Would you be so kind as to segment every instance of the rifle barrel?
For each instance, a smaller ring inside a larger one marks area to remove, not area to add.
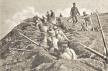
[[[100,31],[101,33],[104,46],[105,55],[107,56],[108,53],[106,44],[105,39],[105,37],[102,27],[99,17],[100,16],[96,13],[97,18],[100,29]]]

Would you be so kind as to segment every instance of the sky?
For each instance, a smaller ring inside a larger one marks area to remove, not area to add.
[[[55,11],[56,13],[61,12],[65,15],[69,15],[67,14],[72,6],[73,1],[74,2],[76,3],[79,10],[82,10],[93,11],[97,9],[100,12],[108,12],[108,0],[0,0],[0,39],[6,35],[8,31],[10,31],[15,25],[16,27],[15,23],[20,23],[18,22],[26,18],[30,16],[30,15],[39,14],[41,13],[42,14],[46,12],[47,10],[51,10],[51,9]],[[28,15],[29,12],[29,16]]]

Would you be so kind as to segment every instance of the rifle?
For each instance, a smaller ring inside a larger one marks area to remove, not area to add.
[[[17,29],[16,29],[19,34],[25,38],[33,43],[38,46],[41,46],[45,51],[49,51],[45,48],[47,47],[42,46],[38,43],[37,43],[22,33],[21,34],[21,30]]]
[[[106,57],[108,56],[108,52],[105,40],[105,37],[102,27],[99,17],[98,11],[95,12],[97,12],[96,15],[100,29],[100,31],[102,38],[104,46],[104,50]]]

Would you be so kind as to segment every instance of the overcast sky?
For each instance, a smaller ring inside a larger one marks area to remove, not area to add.
[[[1,23],[0,24],[0,28],[3,26],[4,22],[5,20],[9,19],[17,12],[21,11],[26,8],[29,7],[34,7],[36,11],[41,12],[46,12],[48,10],[52,9],[54,10],[59,9],[63,9],[72,7],[72,3],[75,2],[76,2],[77,5],[79,9],[84,8],[92,11],[93,10],[97,9],[98,11],[103,12],[108,12],[108,0],[0,0],[0,19]],[[0,35],[1,37],[1,31],[5,30],[4,29],[0,29]],[[9,27],[8,25],[4,25],[6,27],[2,27],[5,28]]]
[[[108,0],[2,0],[2,6],[1,7],[2,11],[2,15],[3,19],[8,18],[9,18],[15,13],[18,11],[22,10],[27,7],[31,7],[29,6],[34,7],[35,7],[36,10],[40,12],[44,12],[44,11],[52,9],[62,9],[66,8],[71,7],[73,2],[76,2],[78,7],[81,8],[85,8],[93,10],[98,9],[100,11],[104,11],[102,12],[108,11]]]

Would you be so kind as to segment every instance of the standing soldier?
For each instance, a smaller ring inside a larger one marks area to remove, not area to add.
[[[34,25],[36,26],[38,22],[39,18],[37,15],[33,17],[33,21],[35,24]]]
[[[48,23],[50,20],[50,15],[48,11],[47,12],[46,16]]]
[[[73,23],[77,23],[78,22],[77,15],[79,14],[80,16],[79,10],[78,12],[78,8],[77,8],[75,3],[73,3],[73,7],[71,8],[70,15],[71,15],[69,19],[68,20],[72,18],[73,22]]]
[[[86,27],[91,24],[92,24],[91,21],[90,17],[87,13],[86,15],[86,12],[83,12],[83,16],[85,23]],[[90,24],[89,25],[89,23],[90,23]]]
[[[56,19],[55,14],[53,10],[50,10],[50,14],[51,22],[53,25],[56,24]]]
[[[43,22],[41,23],[46,23],[46,19],[43,15],[42,18],[39,19]]]
[[[60,12],[60,16],[58,17],[63,17],[63,16]]]
[[[92,28],[93,24],[92,26],[92,21],[90,17],[90,15],[89,15],[85,12],[83,12],[83,17],[85,24],[84,25],[87,30],[93,29]]]
[[[51,15],[50,13],[50,17],[54,19],[55,17],[55,13],[51,10],[50,9]]]

